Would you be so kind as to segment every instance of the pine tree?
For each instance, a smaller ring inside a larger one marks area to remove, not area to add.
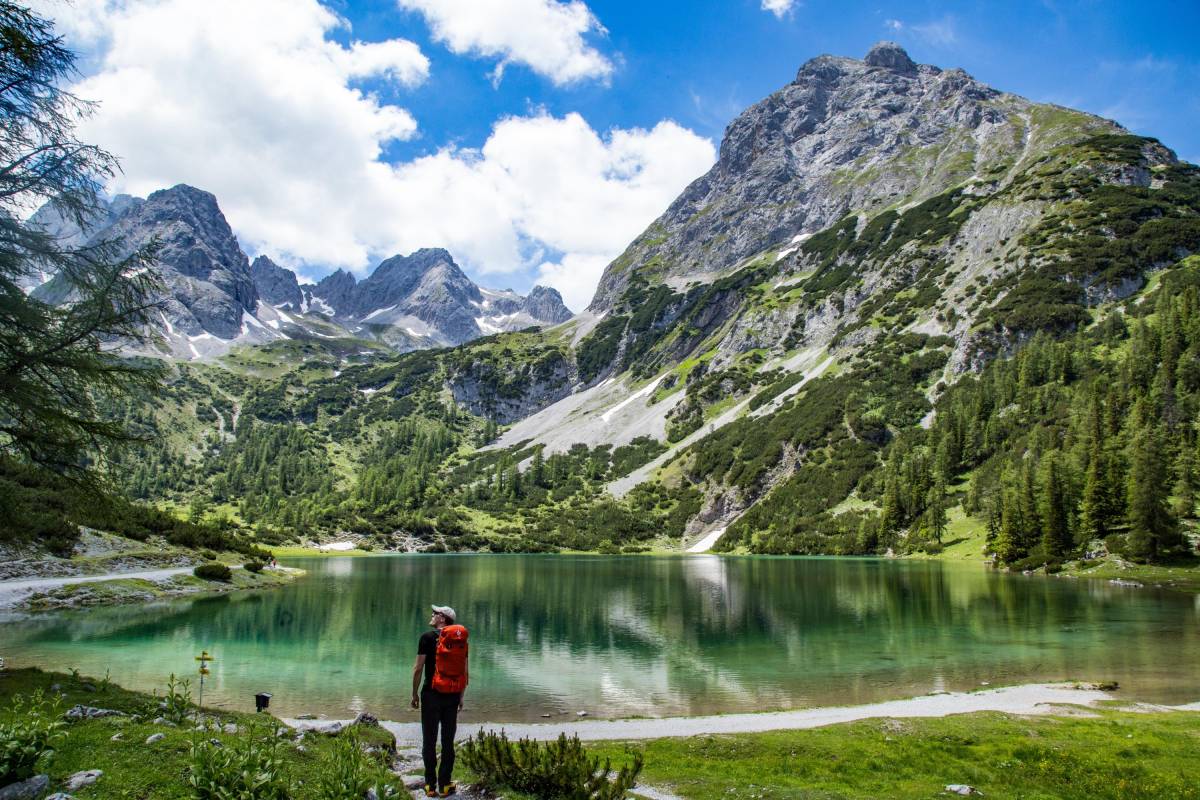
[[[1174,505],[1174,512],[1177,517],[1185,519],[1194,518],[1197,498],[1197,476],[1195,452],[1194,446],[1185,441],[1181,446],[1179,455],[1175,463],[1175,474],[1176,478],[1173,491],[1175,496]]]
[[[1168,469],[1160,431],[1154,425],[1146,425],[1131,444],[1127,515],[1130,528],[1128,536],[1129,551],[1136,557],[1153,560],[1178,543],[1179,535],[1176,522],[1168,508]]]
[[[925,516],[927,529],[934,537],[938,543],[942,542],[947,524],[947,502],[945,482],[939,473],[927,495]]]
[[[1041,468],[1040,507],[1042,531],[1042,545],[1047,557],[1061,557],[1070,550],[1073,542],[1070,531],[1069,508],[1061,461],[1058,451],[1052,451],[1043,456]]]

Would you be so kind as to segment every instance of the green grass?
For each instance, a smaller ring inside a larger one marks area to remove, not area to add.
[[[1028,718],[988,712],[926,720],[875,719],[802,731],[664,739],[645,742],[642,782],[692,800],[729,800],[733,798],[860,798],[919,799],[946,797],[946,784],[968,784],[988,798],[1023,798],[1027,800],[1200,799],[1200,713],[1143,714],[1103,710],[1093,718],[1044,717]],[[624,761],[625,744],[606,744],[589,748],[593,753]]]
[[[38,610],[67,607],[79,607],[153,601],[182,595],[217,594],[238,590],[270,588],[289,583],[302,573],[265,570],[256,574],[243,569],[234,569],[228,582],[202,580],[189,573],[183,573],[159,582],[136,578],[126,578],[65,585],[31,595],[23,604],[31,609]]]
[[[1200,592],[1200,559],[1194,559],[1176,564],[1137,564],[1116,558],[1110,557],[1098,562],[1070,562],[1064,568],[1062,574],[1095,579],[1136,581],[1143,584],[1192,592]]]
[[[191,798],[187,785],[193,732],[189,726],[173,727],[149,721],[158,715],[158,699],[149,694],[128,691],[101,680],[29,669],[0,672],[0,721],[12,720],[11,701],[14,695],[30,695],[36,688],[59,700],[59,714],[77,704],[116,710],[137,716],[100,718],[69,723],[63,739],[49,758],[43,758],[40,771],[51,776],[51,791],[61,791],[66,777],[83,770],[100,769],[104,773],[97,783],[71,794],[80,800],[91,798]],[[282,747],[285,772],[292,777],[295,788],[292,796],[298,800],[316,797],[316,776],[329,765],[335,737],[318,734],[305,735],[302,752],[289,738]],[[234,723],[244,731],[253,726],[267,727],[277,723],[270,716],[205,709],[207,715],[222,723]],[[394,738],[383,729],[357,726],[363,744],[394,748]],[[216,739],[229,746],[246,733],[229,734],[205,731],[204,739]],[[382,765],[373,766],[373,774],[379,778],[390,777]],[[144,741],[154,733],[163,733],[165,738],[151,745]],[[60,686],[61,694],[49,690],[54,683]]]

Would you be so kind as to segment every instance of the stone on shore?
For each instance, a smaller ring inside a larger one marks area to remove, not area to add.
[[[103,774],[102,770],[95,769],[77,772],[66,779],[66,788],[70,791],[75,791],[95,783]]]
[[[49,776],[44,774],[35,776],[26,780],[0,788],[0,800],[35,800],[43,795],[49,787]]]

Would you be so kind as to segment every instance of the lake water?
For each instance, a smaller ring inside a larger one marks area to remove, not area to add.
[[[470,555],[289,559],[310,573],[290,587],[257,593],[6,618],[0,624],[0,654],[14,666],[33,665],[103,677],[135,689],[162,688],[170,672],[195,674],[194,656],[204,648],[217,657],[205,687],[205,704],[252,710],[254,692],[273,692],[272,711],[285,717],[312,712],[340,719],[363,709],[401,722],[416,718],[407,708],[416,643],[433,603],[453,605],[471,632],[471,679],[463,720],[530,721],[587,711],[593,717],[663,716],[861,703],[948,690],[1045,680],[1119,680],[1125,697],[1171,703],[1200,701],[1200,596],[1066,579],[997,574],[977,565],[871,559]]]

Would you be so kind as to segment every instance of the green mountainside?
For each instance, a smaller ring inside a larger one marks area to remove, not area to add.
[[[354,339],[299,338],[239,349],[214,360],[173,364],[160,396],[112,410],[138,426],[147,440],[116,458],[114,478],[133,499],[267,543],[344,538],[396,549],[602,550],[680,549],[711,533],[717,550],[774,553],[938,552],[965,525],[1003,562],[1029,567],[1108,552],[1145,560],[1187,551],[1198,481],[1195,425],[1200,397],[1200,171],[1161,145],[1095,117],[998,93],[957,72],[916,65],[883,47],[862,62],[824,57],[802,67],[796,82],[730,124],[720,161],[610,266],[590,311],[554,328],[495,335],[452,348],[395,355]],[[831,147],[841,161],[820,162]]]

